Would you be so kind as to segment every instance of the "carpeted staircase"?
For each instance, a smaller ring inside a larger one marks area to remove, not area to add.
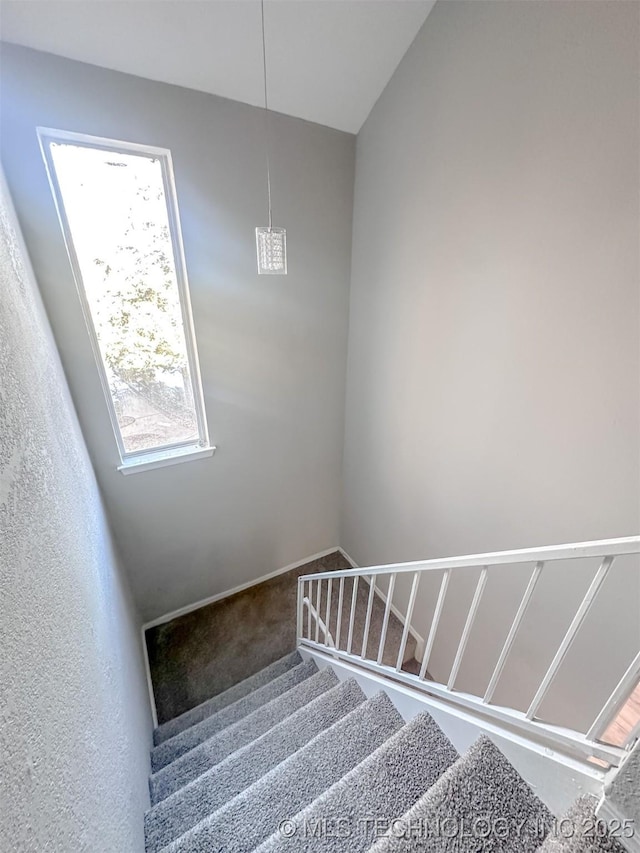
[[[568,853],[622,850],[613,839],[585,837],[585,818],[593,817],[595,801],[580,799],[569,816],[583,828],[561,839],[555,831],[553,816],[489,739],[483,736],[461,757],[428,713],[421,713],[406,724],[384,691],[368,699],[353,679],[340,682],[331,667],[321,669],[295,652],[205,703],[155,729],[150,786],[152,806],[145,816],[146,849],[151,853],[274,853],[281,851],[313,853],[406,853],[410,851],[490,851]]]

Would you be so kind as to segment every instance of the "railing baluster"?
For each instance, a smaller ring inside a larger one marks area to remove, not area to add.
[[[424,679],[427,671],[428,662],[432,652],[438,626],[441,616],[449,583],[451,569],[446,569],[443,576],[437,601],[431,626],[419,675],[419,679]]]
[[[325,626],[326,628],[325,641],[327,641],[330,630],[330,616],[331,612],[330,610],[331,606],[332,590],[333,579],[329,579],[328,581],[327,600],[325,614]]]
[[[304,583],[298,578],[297,587],[296,610],[296,642],[302,638],[303,627],[302,623],[303,617],[303,609]]]
[[[336,630],[336,636],[335,645],[337,649],[339,647],[341,633],[342,611],[343,607],[344,589],[345,578],[343,576],[340,580],[339,588],[338,607]]]
[[[484,566],[482,570],[478,581],[457,652],[447,685],[447,689],[452,690],[460,668],[462,660],[477,613],[487,579],[488,575],[488,567]]]
[[[618,767],[640,735],[640,720],[628,714],[640,690],[640,656],[638,652],[585,735],[541,720],[537,715],[577,636],[617,555],[640,555],[640,536],[623,539],[451,558],[311,574],[298,579],[296,619],[298,646],[324,646],[330,657],[348,661],[355,657],[352,652],[358,607],[366,612],[359,666],[377,673],[393,672],[392,666],[383,665],[385,648],[390,629],[391,612],[396,612],[393,599],[398,575],[413,575],[405,615],[397,614],[403,623],[402,636],[395,660],[394,679],[416,687],[416,677],[402,670],[418,602],[417,598],[423,574],[433,571],[442,572],[437,599],[420,668],[419,679],[427,693],[479,715],[517,729],[553,748],[560,747],[585,760],[596,758]],[[526,712],[493,704],[493,700],[512,656],[543,570],[548,562],[581,559],[599,556],[601,562]],[[456,685],[478,616],[491,567],[510,563],[529,564],[533,569],[510,626],[483,697],[456,692]],[[435,648],[435,642],[442,619],[452,572],[466,567],[481,569],[447,683],[424,683]],[[368,646],[374,623],[378,624],[378,611],[374,614],[377,576],[389,578],[384,609],[380,608],[381,635],[376,650],[367,658]],[[623,725],[614,739],[620,741],[628,730],[624,747],[602,741],[619,721]],[[369,582],[368,597],[358,596],[360,576]],[[338,602],[334,637],[330,629],[335,598]],[[323,602],[322,582],[327,580],[327,601]],[[351,594],[346,587],[346,578],[352,581]],[[345,599],[345,593],[351,596],[351,605]],[[303,608],[309,606],[306,620]],[[339,592],[333,588],[339,580]]]
[[[599,590],[607,575],[613,561],[613,557],[605,557],[602,562],[569,628],[526,713],[526,718],[532,720],[545,697],[554,678],[573,642]]]
[[[353,580],[352,597],[350,613],[348,634],[347,653],[351,654],[355,617],[355,612],[356,608],[359,577],[355,576]]]
[[[491,701],[501,675],[521,624],[544,566],[544,562],[538,562],[535,566],[517,612],[515,616],[497,663],[483,698],[483,702],[488,703]]]
[[[315,634],[315,642],[318,643],[319,642],[320,620],[321,596],[321,589],[322,581],[318,580],[317,596],[315,609],[316,613],[315,618],[316,623]]]
[[[415,572],[413,580],[409,600],[399,651],[396,666],[396,671],[400,671],[404,660],[404,656],[408,639],[409,631],[420,580],[420,572]]]
[[[384,615],[382,628],[379,645],[377,659],[379,665],[382,661],[388,627],[396,578],[396,574],[395,573],[391,575],[387,592],[387,598]]]
[[[601,737],[615,717],[620,709],[625,704],[640,678],[640,650],[616,686],[586,735],[587,740],[596,740]]]
[[[367,609],[362,644],[361,657],[365,659],[372,613],[374,601],[376,582],[376,578],[373,574],[370,578],[370,588]]]

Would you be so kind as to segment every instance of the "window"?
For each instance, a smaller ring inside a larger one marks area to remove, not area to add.
[[[38,134],[77,286],[98,366],[122,462],[120,469],[125,473],[214,452],[209,445],[176,200],[170,151],[41,128]]]

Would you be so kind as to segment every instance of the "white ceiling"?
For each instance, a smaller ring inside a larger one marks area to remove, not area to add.
[[[207,92],[255,105],[263,105],[262,58],[260,3],[255,0],[1,0],[0,5],[0,39],[93,64]],[[433,0],[265,0],[269,104],[272,109],[350,132],[358,131],[436,1]]]

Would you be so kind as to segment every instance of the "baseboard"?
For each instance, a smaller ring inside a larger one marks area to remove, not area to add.
[[[142,629],[145,631],[150,628],[163,624],[188,613],[231,596],[293,570],[313,561],[342,550],[337,546],[335,546],[305,558],[233,588],[198,601],[158,617],[144,624]]]
[[[154,727],[158,726],[157,710],[156,706],[145,634],[148,629],[168,622],[174,619],[216,602],[293,570],[308,563],[337,552],[344,553],[339,546],[335,546],[305,558],[238,586],[201,600],[163,615],[142,625],[141,632],[144,662],[152,716]]]
[[[338,550],[352,567],[353,568],[360,568],[354,559],[341,547],[339,547]]]
[[[426,644],[424,639],[410,624],[409,632],[416,642],[415,659],[420,662],[424,654]],[[337,549],[350,564],[354,568],[361,568],[346,551],[341,546]],[[404,627],[405,621],[405,616],[393,603],[390,610]],[[375,593],[381,599],[382,603],[386,605],[387,597],[376,585]],[[364,580],[368,583],[368,578],[364,576]]]
[[[154,730],[158,725],[157,709],[151,676],[149,660],[145,634],[145,628],[144,624],[141,628],[141,636],[143,657],[147,684],[152,719]]]

